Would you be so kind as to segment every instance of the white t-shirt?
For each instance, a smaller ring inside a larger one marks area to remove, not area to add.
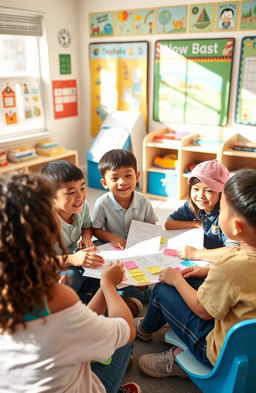
[[[6,334],[0,335],[0,393],[37,393],[41,392],[62,393],[105,393],[105,388],[95,374],[90,369],[90,360],[105,360],[113,354],[116,349],[126,344],[130,335],[130,330],[126,321],[121,318],[107,318],[102,315],[98,315],[79,301],[72,306],[54,314],[27,323],[25,331],[20,325],[14,334]]]

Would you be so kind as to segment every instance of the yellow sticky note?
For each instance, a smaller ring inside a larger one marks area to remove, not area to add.
[[[159,274],[162,269],[158,266],[151,266],[146,268],[149,273],[154,274]]]
[[[141,269],[131,269],[128,271],[126,272],[128,273],[133,277],[139,276],[144,274],[143,273]]]
[[[161,237],[160,242],[160,244],[165,244],[167,242],[167,238],[165,237]]]
[[[141,284],[144,283],[148,283],[149,281],[145,275],[143,275],[139,276],[133,277],[136,282]]]

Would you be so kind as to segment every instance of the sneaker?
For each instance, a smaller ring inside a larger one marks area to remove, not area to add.
[[[137,299],[132,297],[123,297],[124,302],[126,303],[130,310],[134,318],[135,317],[139,315],[143,312],[143,305],[140,300]]]
[[[164,325],[164,326],[154,333],[154,337],[159,341],[165,344],[169,344],[170,343],[166,343],[165,338],[166,333],[172,328],[167,324]]]
[[[136,336],[142,340],[144,341],[148,341],[151,340],[152,336],[152,333],[148,333],[143,331],[141,327],[141,324],[144,318],[145,317],[141,317],[139,318],[135,318],[134,321],[136,329]]]
[[[142,393],[142,391],[139,385],[133,382],[128,382],[130,383],[127,383],[121,386],[121,387],[123,391],[123,393]]]
[[[171,350],[160,353],[146,354],[141,356],[139,359],[139,366],[140,370],[146,374],[155,378],[163,378],[171,376],[176,376],[184,378],[187,378],[187,375],[183,369],[177,364],[176,364]]]

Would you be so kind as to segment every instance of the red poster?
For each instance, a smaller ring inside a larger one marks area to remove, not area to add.
[[[77,116],[78,112],[77,103],[77,89],[76,80],[61,80],[57,81],[52,81],[53,97],[54,115],[55,119],[64,118],[66,117]]]

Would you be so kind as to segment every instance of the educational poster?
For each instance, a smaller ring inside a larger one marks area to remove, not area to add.
[[[97,13],[89,14],[89,18],[90,34],[91,37],[96,37],[113,36],[114,32],[114,13],[112,12],[103,12],[101,13]]]
[[[218,4],[217,7],[217,18],[216,31],[233,31],[237,29],[238,19],[239,7],[239,3],[238,1],[236,2],[232,2],[228,3],[228,2]]]
[[[58,80],[52,81],[53,96],[54,116],[55,119],[64,118],[73,116],[77,116],[78,112],[77,101],[77,89],[76,80]]]
[[[208,3],[204,4],[200,4],[192,5],[190,6],[189,17],[189,32],[209,32],[214,31],[214,22],[215,8],[215,4],[213,3]]]
[[[1,96],[1,112],[4,124],[9,126],[10,125],[17,124],[18,122],[17,102],[17,98],[16,83],[12,81],[11,81],[7,83],[6,82],[2,82],[0,86]]]
[[[255,30],[256,28],[256,1],[248,1],[244,0],[241,5],[242,9],[241,10],[240,29],[241,30]]]
[[[21,116],[23,120],[28,120],[37,119],[41,117],[42,115],[42,108],[40,96],[40,91],[39,84],[38,80],[32,79],[26,79],[19,83],[19,87],[21,94],[22,99],[21,102],[21,110],[22,112]]]
[[[119,36],[132,35],[133,33],[133,14],[132,10],[122,10],[120,11],[116,11],[115,14],[115,35]]]
[[[154,96],[153,119],[163,122],[214,125],[226,125],[227,121],[229,96],[234,44],[234,38],[214,39],[166,40],[156,41],[155,54]]]
[[[169,7],[161,8],[157,9],[157,33],[162,34],[169,33],[167,34],[174,33],[182,33],[186,32],[187,20],[187,7],[185,6],[180,6],[176,7]]]
[[[138,35],[139,34],[154,34],[156,31],[156,14],[154,9],[136,9],[138,10],[134,10],[134,34]]]
[[[238,123],[248,125],[256,125],[256,36],[252,37],[247,37],[243,38],[241,46],[240,65],[239,71],[237,92],[236,107],[235,122]]]
[[[103,121],[104,121],[108,114],[116,110],[131,111],[140,111],[142,114],[147,125],[147,68],[148,42],[133,42],[93,43],[89,45],[90,55],[91,95],[91,133],[94,137],[99,130]]]

